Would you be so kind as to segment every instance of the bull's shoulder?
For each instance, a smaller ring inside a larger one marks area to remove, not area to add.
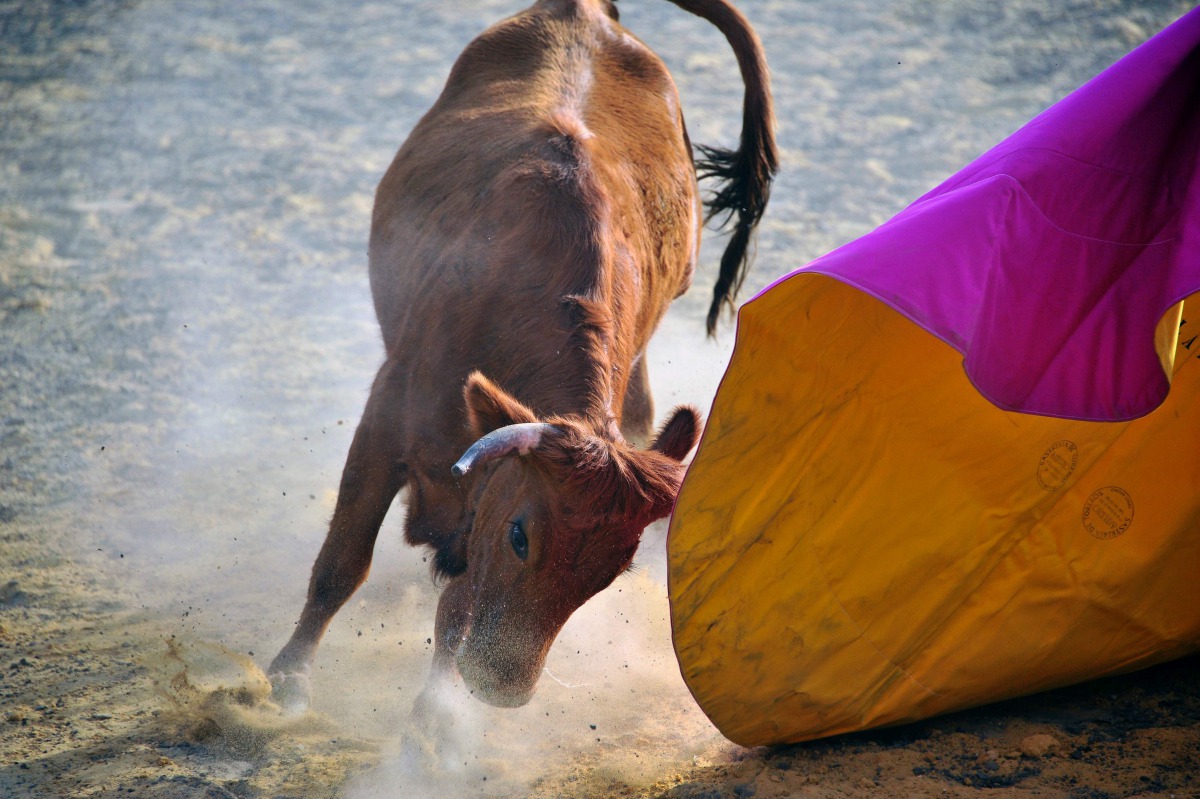
[[[563,95],[580,97],[580,89],[601,82],[616,82],[632,92],[645,87],[657,93],[675,91],[669,73],[657,55],[620,24],[609,0],[543,0],[525,11],[493,26],[474,39],[455,62],[443,91],[430,113],[444,115],[464,111],[474,114],[516,106],[531,107],[557,105]]]
[[[475,39],[459,58],[438,101],[419,122],[401,148],[385,181],[389,194],[398,193],[456,192],[478,195],[481,187],[495,185],[505,174],[522,176],[524,185],[551,184],[579,189],[588,174],[589,151],[601,145],[596,136],[612,140],[606,148],[619,163],[632,155],[631,150],[652,148],[654,142],[668,142],[677,149],[683,138],[677,98],[671,77],[657,55],[626,31],[607,12],[608,0],[543,0],[530,9],[496,25]]]
[[[566,17],[591,16],[601,15],[616,21],[619,17],[616,5],[613,0],[540,0],[529,10],[536,13],[540,12],[551,16]]]
[[[508,296],[519,285],[545,287],[550,274],[566,293],[587,293],[581,286],[599,278],[613,245],[616,224],[620,247],[645,253],[636,263],[654,263],[666,240],[688,239],[695,212],[694,173],[673,83],[658,57],[605,14],[568,14],[566,0],[548,0],[496,26],[476,40],[461,57],[441,98],[410,134],[377,189],[371,236],[372,284],[384,329],[399,329],[390,316],[425,293],[443,303],[447,296],[481,296],[495,289]],[[599,2],[575,4],[596,12]]]

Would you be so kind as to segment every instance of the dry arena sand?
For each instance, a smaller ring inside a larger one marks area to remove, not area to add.
[[[437,772],[421,773],[399,743],[406,713],[428,669],[435,593],[422,552],[403,547],[397,519],[384,526],[371,579],[336,619],[317,660],[314,711],[294,719],[275,713],[261,669],[290,633],[334,498],[337,476],[380,352],[366,284],[365,247],[373,187],[408,130],[437,94],[453,58],[473,35],[520,3],[417,0],[195,0],[6,0],[0,3],[0,797],[609,797],[1194,797],[1200,794],[1200,698],[1196,660],[909,726],[779,749],[742,749],[723,740],[693,703],[679,677],[669,643],[661,524],[648,531],[638,567],[576,614],[553,649],[538,694],[528,707],[506,712],[448,696],[459,721]],[[1185,11],[1186,1],[742,0],[767,45],[778,105],[784,162],[744,294],[871,228]],[[712,29],[662,0],[622,0],[624,21],[662,54],[677,76],[694,141],[729,145],[737,135],[739,85],[728,49]],[[731,349],[732,329],[706,342],[702,325],[719,238],[710,234],[695,291],[676,304],[651,350],[658,408],[686,400],[707,408]]]

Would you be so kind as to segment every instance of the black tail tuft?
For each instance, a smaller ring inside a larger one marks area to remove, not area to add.
[[[718,229],[732,228],[720,265],[706,324],[708,335],[713,336],[722,308],[732,309],[752,259],[750,248],[753,231],[761,219],[769,199],[770,183],[777,170],[773,150],[754,148],[751,152],[768,153],[772,156],[757,164],[750,163],[744,146],[740,151],[697,145],[702,157],[697,164],[698,178],[715,180],[719,187],[706,201],[706,223],[716,222]]]
[[[774,117],[768,70],[761,43],[747,19],[727,0],[670,0],[676,5],[711,22],[724,34],[736,57],[744,86],[741,135],[737,150],[698,146],[697,175],[717,182],[715,193],[706,202],[706,221],[718,220],[721,227],[733,226],[721,261],[707,320],[707,334],[713,337],[722,308],[731,308],[749,267],[751,235],[763,214],[769,197],[771,181],[778,170],[778,157],[774,133]]]

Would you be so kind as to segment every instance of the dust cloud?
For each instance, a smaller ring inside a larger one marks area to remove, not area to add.
[[[116,524],[107,546],[119,548],[125,560],[156,563],[153,573],[139,576],[143,598],[178,607],[178,620],[155,678],[175,726],[187,740],[219,748],[234,763],[268,755],[280,746],[352,745],[366,748],[365,766],[337,794],[348,799],[396,796],[503,796],[553,794],[563,784],[602,790],[644,789],[680,763],[705,764],[732,749],[695,705],[680,676],[672,649],[666,588],[665,521],[648,527],[632,568],[575,613],[553,644],[534,698],[521,709],[494,708],[472,698],[461,686],[448,687],[438,696],[448,723],[433,732],[415,729],[409,711],[429,672],[437,594],[425,551],[403,545],[399,497],[381,533],[370,578],[336,617],[318,652],[311,675],[313,709],[295,719],[272,703],[263,670],[285,638],[303,603],[309,568],[335,500],[336,468],[319,475],[304,473],[306,462],[258,452],[256,443],[232,437],[206,449],[199,476],[268,467],[274,481],[300,500],[291,506],[282,488],[268,521],[286,535],[302,529],[305,546],[258,541],[239,532],[226,504],[203,502],[210,484],[194,485],[191,471],[163,475],[164,492],[196,497],[182,516],[177,505],[134,526]],[[712,396],[733,341],[704,341],[691,320],[668,319],[652,346],[649,365],[660,419],[675,405]],[[321,457],[337,465],[354,424],[336,419],[321,426]],[[206,533],[181,548],[173,543],[190,538],[182,524],[195,524]],[[204,550],[213,537],[224,538],[219,558]]]
[[[693,703],[677,674],[670,648],[665,595],[661,585],[641,572],[625,576],[574,614],[553,647],[534,698],[521,709],[499,709],[480,703],[459,685],[442,689],[437,702],[448,721],[429,734],[402,724],[400,739],[389,742],[379,767],[350,781],[343,795],[348,799],[378,799],[412,791],[415,796],[501,796],[534,795],[546,777],[606,785],[649,786],[674,763],[691,760],[726,745]]]

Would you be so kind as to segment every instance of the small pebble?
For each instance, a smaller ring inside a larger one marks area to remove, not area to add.
[[[1032,758],[1043,758],[1059,747],[1059,743],[1057,739],[1048,734],[1041,733],[1032,735],[1025,738],[1020,742],[1019,747],[1023,755]]]

